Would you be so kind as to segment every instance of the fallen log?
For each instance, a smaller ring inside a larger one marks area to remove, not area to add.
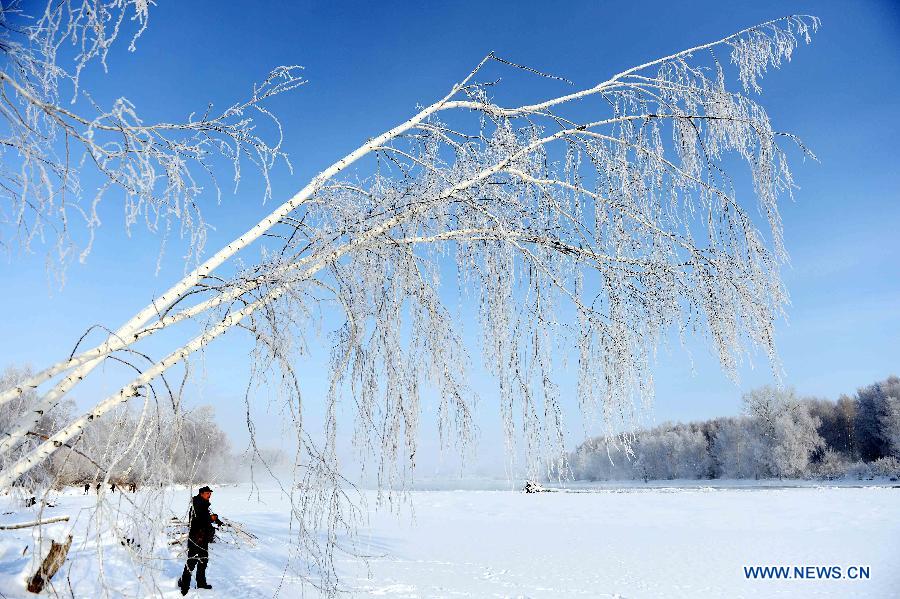
[[[12,530],[37,526],[58,522],[67,521],[69,520],[69,516],[59,516],[42,520],[6,525],[0,525],[0,530]]]
[[[47,556],[43,561],[40,567],[30,580],[27,588],[30,593],[40,593],[44,587],[56,573],[62,565],[65,560],[73,539],[72,535],[68,535],[66,542],[62,544],[52,540],[51,549]]]

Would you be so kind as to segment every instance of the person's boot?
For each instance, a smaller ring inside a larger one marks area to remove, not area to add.
[[[186,596],[190,588],[190,573],[185,571],[178,580],[178,585],[182,595]],[[184,575],[187,574],[187,576]]]
[[[196,580],[198,589],[212,589],[212,586],[207,583],[206,576],[206,567],[207,565],[205,561],[199,561],[198,566]]]

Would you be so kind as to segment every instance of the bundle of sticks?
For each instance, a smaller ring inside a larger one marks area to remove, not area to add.
[[[225,520],[219,517],[219,525],[214,538],[214,543],[221,543],[225,545],[255,547],[258,541],[258,537],[249,531],[241,524],[232,520]],[[166,532],[170,540],[170,545],[185,545],[188,537],[189,524],[187,520],[172,517],[166,527]]]

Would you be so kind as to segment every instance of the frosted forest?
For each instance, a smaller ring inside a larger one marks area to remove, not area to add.
[[[900,522],[895,515],[900,462],[900,380],[896,375],[897,303],[896,170],[887,166],[897,123],[872,124],[888,100],[879,85],[900,79],[900,12],[889,2],[849,7],[823,2],[821,16],[762,4],[725,11],[708,0],[694,0],[696,12],[657,0],[642,8],[576,2],[564,9],[534,3],[438,4],[161,2],[142,0],[9,0],[0,11],[0,281],[0,597],[357,597],[565,597],[900,596],[895,560]]]
[[[743,396],[744,414],[734,417],[723,417],[700,422],[667,424],[634,433],[630,443],[622,443],[616,438],[597,437],[586,441],[567,458],[576,480],[630,480],[812,478],[839,479],[848,477],[860,480],[882,477],[895,481],[900,477],[900,378],[891,377],[859,389],[854,396],[841,396],[837,401],[815,398],[798,398],[793,391],[762,387]]]

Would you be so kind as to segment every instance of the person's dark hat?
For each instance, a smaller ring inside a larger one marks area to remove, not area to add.
[[[206,486],[204,486],[199,489],[198,493],[211,492],[212,492],[212,489],[210,487]]]

